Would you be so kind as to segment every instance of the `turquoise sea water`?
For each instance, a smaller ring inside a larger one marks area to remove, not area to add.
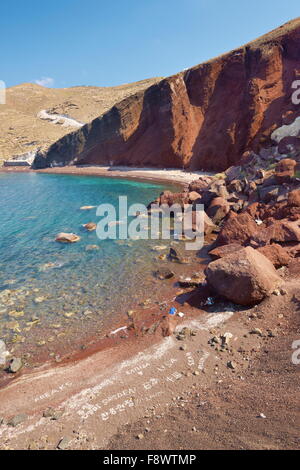
[[[88,211],[79,210],[81,206],[90,205],[97,206],[102,203],[110,203],[117,206],[119,195],[127,195],[129,204],[138,202],[147,204],[158,196],[163,189],[175,189],[169,186],[121,179],[84,176],[26,173],[0,173],[0,337],[17,348],[24,344],[46,346],[57,341],[72,341],[71,332],[78,334],[91,328],[101,331],[102,325],[120,313],[125,313],[138,298],[149,293],[151,286],[151,268],[155,254],[151,249],[158,241],[127,241],[99,240],[95,232],[86,232],[82,227],[83,223],[99,221],[95,209]],[[54,241],[58,232],[74,232],[82,237],[78,243],[64,245]],[[98,245],[98,249],[90,249],[89,245]]]

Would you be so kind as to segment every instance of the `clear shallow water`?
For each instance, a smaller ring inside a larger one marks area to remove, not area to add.
[[[119,194],[128,196],[128,204],[139,202],[147,204],[158,196],[163,189],[175,189],[171,186],[118,179],[101,178],[89,176],[59,175],[28,173],[0,174],[0,338],[18,350],[23,345],[37,345],[51,350],[58,341],[66,343],[72,342],[72,335],[79,337],[92,330],[100,331],[104,323],[127,311],[142,296],[152,296],[155,282],[151,274],[157,256],[152,249],[159,241],[127,241],[99,240],[95,232],[87,232],[80,226],[88,222],[99,222],[96,210],[82,211],[80,207],[86,205],[97,205],[108,202],[117,206]],[[78,243],[65,245],[55,242],[55,235],[60,232],[74,232],[82,237]],[[89,250],[88,245],[98,245],[98,249]]]

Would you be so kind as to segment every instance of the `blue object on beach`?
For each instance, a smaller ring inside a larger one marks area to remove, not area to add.
[[[170,316],[171,315],[175,315],[177,311],[176,308],[172,307],[169,311]]]

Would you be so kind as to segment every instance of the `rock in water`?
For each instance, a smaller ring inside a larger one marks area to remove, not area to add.
[[[97,224],[92,222],[90,222],[88,223],[83,225],[84,228],[88,231],[92,231],[96,230],[97,226]]]
[[[158,270],[155,272],[155,277],[156,277],[161,280],[170,279],[173,277],[174,277],[174,272],[167,268],[163,268]]]
[[[269,295],[283,282],[277,273],[272,263],[262,254],[250,247],[246,247],[221,259],[214,261],[208,265],[205,271],[208,282],[218,294],[237,304],[244,305],[252,305],[261,301],[268,295]]]
[[[76,242],[80,240],[80,237],[77,235],[72,233],[68,233],[60,232],[56,237],[56,241],[62,243],[72,243]]]

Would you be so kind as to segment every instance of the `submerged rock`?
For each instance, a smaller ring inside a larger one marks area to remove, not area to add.
[[[90,210],[96,207],[96,206],[89,205],[91,206],[88,205],[86,206],[82,206],[81,205],[80,210]]]
[[[168,257],[170,261],[175,262],[182,264],[187,264],[189,261],[190,260],[186,257],[181,255],[181,253],[179,253],[179,251],[171,247],[169,251],[169,253]]]
[[[99,246],[97,245],[88,245],[85,247],[85,251],[95,251],[99,250]]]
[[[155,272],[155,277],[156,277],[161,280],[172,279],[170,278],[174,277],[174,272],[167,268],[163,268],[158,270]]]

